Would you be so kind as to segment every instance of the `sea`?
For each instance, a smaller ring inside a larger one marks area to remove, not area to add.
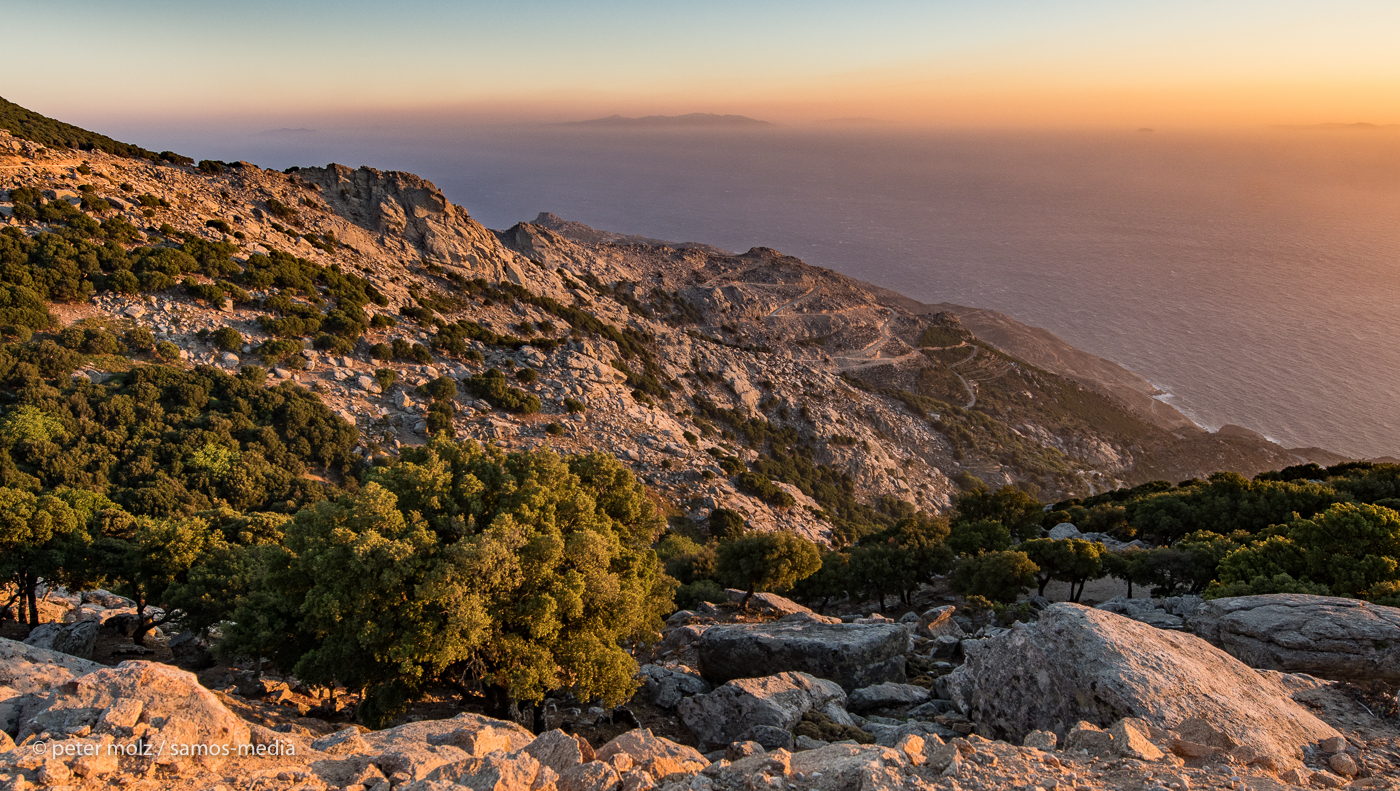
[[[1367,128],[1275,128],[1216,133],[1158,130],[1065,131],[911,130],[874,125],[776,126],[754,130],[602,130],[562,125],[384,124],[356,127],[248,132],[199,130],[131,130],[139,143],[210,158],[245,159],[266,167],[338,163],[414,172],[434,182],[487,227],[502,229],[546,211],[599,228],[661,239],[709,243],[733,251],[766,246],[927,302],[946,301],[1000,311],[1137,372],[1163,391],[1165,400],[1205,428],[1242,425],[1290,447],[1320,447],[1355,457],[1400,456],[1400,132]]]

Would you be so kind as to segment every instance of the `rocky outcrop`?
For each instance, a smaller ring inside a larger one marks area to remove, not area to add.
[[[1296,594],[1272,594],[1256,596],[1224,598],[1206,602],[1189,618],[1190,631],[1254,668],[1300,673],[1336,680],[1378,680],[1400,684],[1400,609],[1375,605],[1361,600]]]
[[[332,164],[324,168],[299,168],[294,178],[318,187],[327,207],[371,233],[379,244],[415,258],[423,258],[448,268],[459,269],[464,276],[510,281],[540,291],[563,293],[554,280],[524,258],[506,249],[492,232],[472,219],[464,209],[450,202],[436,185],[413,174],[395,171],[383,172],[367,167],[353,168]]]
[[[789,730],[809,711],[816,710],[841,716],[846,697],[840,686],[830,681],[815,678],[807,674],[789,672],[762,678],[748,678],[731,681],[708,694],[685,698],[677,708],[681,719],[697,738],[706,744],[721,745],[748,739],[763,743],[763,739],[754,738],[753,729],[767,727]]]
[[[24,641],[26,645],[59,652],[84,659],[91,659],[94,651],[99,625],[98,621],[86,620],[70,624],[45,623],[33,628]]]
[[[1104,728],[1125,717],[1137,717],[1158,728],[1176,728],[1189,721],[1206,724],[1233,745],[1250,747],[1252,756],[1282,765],[1295,764],[1302,757],[1301,746],[1337,734],[1333,729],[1296,704],[1282,685],[1252,670],[1224,652],[1191,635],[1160,630],[1114,614],[1060,602],[1047,608],[1034,625],[1020,624],[999,638],[964,642],[966,663],[949,676],[946,684],[952,699],[984,734],[1006,737],[1018,743],[1034,730],[1049,730],[1064,738],[1080,720]]]
[[[598,749],[596,753],[597,760],[607,762],[619,755],[625,755],[629,760],[625,762],[612,762],[615,768],[621,763],[628,766],[622,772],[637,771],[646,773],[651,781],[658,783],[684,780],[704,769],[710,763],[695,749],[655,735],[648,729],[636,729],[620,735]]]
[[[762,624],[713,626],[706,630],[697,642],[700,673],[708,680],[718,683],[733,679],[766,676],[792,671],[835,681],[848,691],[885,682],[903,683],[906,679],[903,653],[909,648],[909,634],[904,627],[893,624],[836,624],[796,621]]]
[[[674,708],[683,699],[692,695],[709,693],[712,689],[711,685],[703,679],[692,674],[670,669],[659,665],[649,664],[641,666],[639,673],[643,683],[641,694],[652,703],[663,708]]]
[[[156,762],[179,766],[195,761],[208,768],[220,765],[228,756],[223,747],[233,751],[250,742],[249,726],[227,709],[189,673],[162,664],[130,660],[114,668],[106,667],[87,673],[52,691],[41,708],[20,725],[17,741],[36,735],[46,742],[72,734],[106,735],[118,739],[136,739],[162,748]],[[181,750],[192,745],[201,745],[203,750],[192,755]]]

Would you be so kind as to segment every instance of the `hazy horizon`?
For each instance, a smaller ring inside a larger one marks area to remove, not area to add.
[[[739,114],[787,125],[854,116],[941,127],[1091,128],[1142,127],[1204,128],[1363,122],[1400,124],[1400,77],[1391,34],[1400,27],[1400,6],[1375,0],[1343,0],[1325,5],[1257,0],[1181,0],[1168,4],[1121,4],[1109,0],[878,2],[855,7],[835,2],[719,2],[689,6],[616,0],[583,5],[551,0],[516,3],[419,0],[386,6],[360,1],[243,2],[234,15],[222,4],[146,0],[119,5],[82,0],[63,5],[19,0],[6,4],[7,68],[0,78],[0,96],[80,125],[103,126],[141,119],[166,123],[233,123],[260,117],[265,128],[316,127],[308,118],[422,118],[447,114],[482,121],[564,121],[613,115]],[[52,58],[56,40],[74,57]]]

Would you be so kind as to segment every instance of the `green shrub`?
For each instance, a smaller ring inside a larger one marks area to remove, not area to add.
[[[161,341],[156,344],[155,349],[157,356],[166,361],[176,361],[180,359],[180,350],[177,345],[169,341]]]
[[[226,352],[237,352],[241,350],[243,345],[243,339],[240,333],[233,328],[225,326],[219,329],[212,334],[212,341],[217,348]]]
[[[345,355],[350,354],[354,351],[355,343],[350,339],[326,333],[320,333],[313,339],[313,347],[335,355]]]
[[[373,345],[370,350],[370,354],[373,359],[380,360],[390,360],[394,358],[392,345],[380,342]]]
[[[156,343],[154,335],[147,327],[139,326],[126,331],[123,336],[123,342],[128,349],[137,352],[145,352],[153,349]]]
[[[216,230],[225,234],[232,234],[233,230],[230,224],[226,221],[222,219],[211,219],[206,221],[205,226]]]
[[[724,541],[736,539],[743,536],[747,530],[746,521],[742,515],[736,511],[724,508],[717,508],[712,510],[708,518],[708,531],[712,537]]]
[[[377,313],[371,320],[371,326],[375,328],[386,328],[396,326],[397,322],[391,317],[385,314]]]
[[[570,413],[583,413],[586,409],[586,405],[580,400],[570,397],[566,397],[563,403],[566,410]]]
[[[520,368],[515,375],[520,382],[528,384],[538,380],[538,375],[536,371],[530,368]]]
[[[727,596],[722,586],[710,579],[702,579],[695,582],[681,585],[677,590],[675,596],[675,603],[678,609],[693,609],[703,602],[720,603],[727,601]]]
[[[38,211],[33,205],[16,203],[13,208],[13,215],[16,220],[27,223],[36,221],[38,218]]]
[[[392,369],[380,368],[375,371],[374,377],[382,390],[387,391],[398,381],[398,373]]]
[[[1036,583],[1036,575],[1039,569],[1023,551],[996,551],[961,559],[953,571],[951,582],[954,590],[963,596],[981,596],[993,602],[1011,603]]]
[[[420,343],[413,345],[411,349],[411,356],[413,360],[420,364],[430,364],[433,358],[428,348]]]
[[[539,411],[541,403],[538,397],[507,385],[504,375],[493,367],[483,374],[467,378],[463,383],[468,392],[478,398],[486,400],[494,407],[521,414],[532,414]]]
[[[555,436],[561,435],[565,433],[565,428],[560,424],[556,422],[548,423],[545,428],[546,433]]]

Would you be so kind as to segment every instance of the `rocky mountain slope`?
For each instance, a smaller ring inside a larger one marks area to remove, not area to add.
[[[783,526],[824,542],[860,531],[852,526],[884,510],[946,508],[961,487],[1019,485],[1048,501],[1154,479],[1180,480],[1227,468],[1247,474],[1306,461],[1334,463],[1341,458],[1317,449],[1284,449],[1247,430],[1206,433],[1157,400],[1145,380],[994,312],[949,305],[927,306],[762,247],[737,255],[701,244],[678,245],[599,231],[546,214],[498,233],[486,229],[429,182],[410,174],[336,165],[276,172],[247,163],[201,163],[202,167],[41,145],[0,133],[0,226],[28,236],[64,225],[27,216],[13,191],[32,187],[48,202],[68,202],[99,221],[120,217],[136,229],[125,246],[229,243],[233,262],[276,251],[366,279],[381,299],[367,307],[372,326],[352,348],[314,348],[314,332],[297,333],[271,321],[291,315],[324,319],[332,308],[304,296],[274,305],[275,285],[249,289],[236,300],[208,298],[214,277],[192,274],[184,284],[150,290],[109,288],[51,308],[63,325],[87,320],[145,327],[180,347],[185,364],[236,368],[258,362],[313,391],[361,430],[363,455],[377,456],[425,439],[429,399],[417,388],[440,375],[467,378],[494,368],[511,374],[510,385],[541,399],[537,413],[513,413],[471,393],[456,400],[455,432],[513,448],[547,445],[565,451],[604,449],[627,461],[652,487],[674,518],[702,519],[715,507],[738,510],[760,529]],[[302,340],[305,350],[293,360],[267,353],[276,335]],[[239,331],[240,349],[216,350],[211,334],[224,326]],[[93,357],[85,369],[95,378],[134,362]]]

